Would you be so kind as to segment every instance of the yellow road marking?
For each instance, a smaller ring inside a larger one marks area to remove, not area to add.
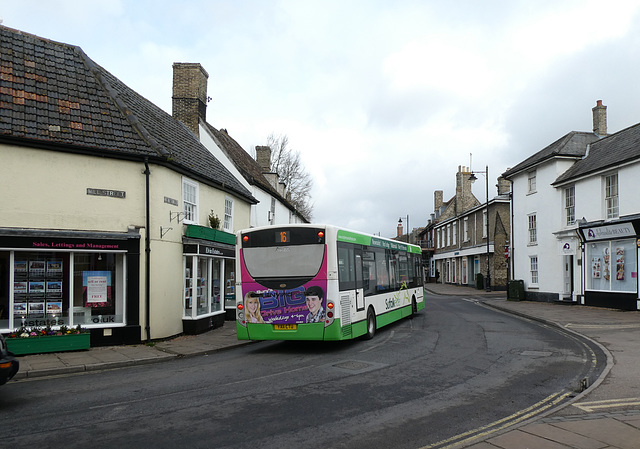
[[[576,403],[572,405],[586,412],[590,413],[599,410],[623,407],[628,406],[635,406],[640,405],[640,398],[625,398],[621,399],[615,399],[596,401]]]
[[[476,429],[465,432],[455,436],[421,448],[419,449],[449,449],[464,443],[467,444],[473,441],[483,438],[533,417],[563,401],[573,393],[570,392],[559,392],[551,395],[539,402],[527,408],[507,417]]]

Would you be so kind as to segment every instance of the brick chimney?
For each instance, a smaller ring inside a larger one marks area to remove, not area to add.
[[[606,111],[607,107],[602,104],[602,100],[597,100],[597,105],[592,109],[593,117],[593,131],[596,135],[601,136],[607,136],[607,120]]]
[[[435,191],[434,192],[434,211],[436,218],[439,217],[440,213],[440,209],[442,208],[443,204],[443,191],[441,190],[437,190]]]
[[[403,230],[403,225],[401,220],[400,220],[397,226],[397,238],[401,237],[404,235]]]
[[[173,70],[172,116],[184,123],[195,135],[199,137],[199,119],[206,121],[207,87],[208,74],[199,63],[173,63]]]
[[[470,176],[471,172],[470,168],[462,166],[458,166],[458,171],[456,175],[456,214],[459,214],[469,209],[475,205],[472,200],[472,193]]]

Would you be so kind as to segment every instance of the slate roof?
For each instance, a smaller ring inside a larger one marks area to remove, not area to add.
[[[585,155],[587,146],[600,138],[594,133],[572,131],[533,155],[505,172],[502,176],[507,179],[524,170],[528,169],[548,160],[558,157],[580,159]]]
[[[220,189],[232,192],[252,203],[258,202],[245,187],[200,143],[198,138],[180,122],[128,87],[113,75],[90,59],[80,47],[56,42],[0,25],[0,141],[23,146],[34,146],[51,150],[80,152],[118,158],[142,160],[146,157],[153,163],[165,165],[178,172]]]
[[[553,185],[574,180],[583,176],[611,168],[634,160],[640,162],[640,123],[594,142],[590,146],[587,156],[579,161],[557,178]]]

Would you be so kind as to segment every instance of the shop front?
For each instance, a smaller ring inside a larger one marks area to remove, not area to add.
[[[584,276],[585,282],[584,305],[604,307],[626,310],[640,310],[640,304],[638,297],[638,254],[640,219],[626,221],[622,220],[611,223],[594,224],[586,223],[579,228],[584,244]]]
[[[228,309],[235,320],[235,235],[205,227],[194,225],[187,225],[183,242],[184,291],[183,306],[183,330],[185,334],[197,334],[223,325]]]
[[[140,236],[137,232],[117,233],[0,229],[0,332],[9,333],[21,327],[58,329],[80,326],[91,332],[91,346],[140,343],[141,339],[139,308]]]

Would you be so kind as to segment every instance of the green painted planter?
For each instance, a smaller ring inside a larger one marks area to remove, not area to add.
[[[25,338],[6,338],[7,348],[16,355],[23,355],[44,353],[72,351],[79,350],[85,350],[90,348],[90,333],[80,333],[82,334],[59,335],[42,336]]]

